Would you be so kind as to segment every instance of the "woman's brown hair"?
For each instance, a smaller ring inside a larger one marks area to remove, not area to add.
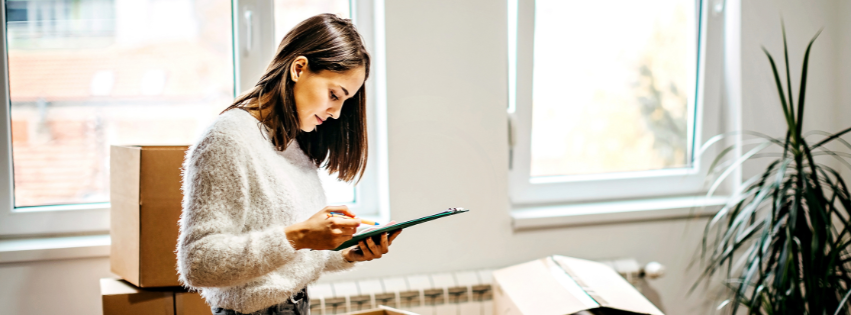
[[[307,57],[307,69],[312,72],[327,71],[343,72],[357,67],[365,66],[365,81],[370,71],[370,57],[357,30],[349,19],[340,18],[332,14],[321,14],[307,19],[296,26],[283,38],[272,61],[256,85],[238,97],[223,113],[234,108],[269,111],[270,114],[260,119],[264,126],[270,130],[272,141],[277,150],[282,151],[294,140],[311,160],[319,167],[323,167],[331,174],[336,173],[340,180],[351,181],[362,176],[366,166],[368,153],[365,86],[359,89],[354,96],[344,102],[339,118],[327,120],[313,132],[303,132],[300,127],[293,91],[294,82],[290,75],[291,64],[299,56]]]

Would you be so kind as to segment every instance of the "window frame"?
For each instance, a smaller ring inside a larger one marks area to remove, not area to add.
[[[695,107],[690,105],[688,116],[694,128],[688,138],[694,139],[688,155],[693,157],[692,166],[687,168],[629,172],[536,178],[530,177],[532,112],[535,0],[508,0],[509,38],[509,104],[508,113],[510,138],[509,193],[513,206],[517,207],[564,203],[582,203],[609,200],[657,198],[691,195],[705,192],[705,180],[709,165],[702,159],[711,158],[718,152],[717,145],[699,154],[694,154],[708,138],[721,132],[721,76],[723,71],[724,19],[720,14],[710,14],[710,0],[696,0],[699,20],[698,36]]]
[[[5,105],[0,111],[0,188],[0,236],[49,235],[84,233],[101,233],[109,231],[109,203],[94,203],[28,207],[14,207],[14,182],[11,129],[11,109],[8,68],[6,0],[0,0],[0,22],[2,26],[0,37],[0,74],[1,80],[0,95]],[[355,192],[355,203],[348,206],[356,213],[364,213],[367,217],[382,218],[388,217],[386,157],[386,103],[384,67],[383,0],[350,0],[351,15],[372,55],[372,73],[365,87],[369,96],[367,105],[370,123],[368,129],[370,146],[369,150],[368,167]],[[257,80],[273,55],[278,43],[274,43],[274,10],[272,0],[232,0],[232,29],[235,96]],[[245,9],[251,10],[251,21],[246,20]],[[244,34],[251,32],[251,42]]]

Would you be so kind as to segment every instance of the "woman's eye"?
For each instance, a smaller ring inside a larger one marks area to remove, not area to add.
[[[330,94],[332,100],[336,101],[337,99],[338,101],[338,98],[332,91]]]

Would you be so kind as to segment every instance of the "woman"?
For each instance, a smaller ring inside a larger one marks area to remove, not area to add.
[[[349,269],[358,261],[367,261],[381,257],[398,234],[383,235],[379,244],[370,239],[343,251],[330,251],[352,237],[360,220],[327,216],[332,211],[355,217],[345,206],[328,206],[317,173],[320,166],[341,180],[352,181],[363,175],[367,159],[367,143],[364,83],[369,72],[370,60],[359,35],[349,20],[325,13],[303,21],[286,35],[279,46],[275,57],[255,87],[239,97],[226,109],[189,150],[184,166],[183,183],[184,199],[177,250],[179,277],[184,285],[201,293],[216,314],[309,314],[306,285],[318,279],[322,273]]]

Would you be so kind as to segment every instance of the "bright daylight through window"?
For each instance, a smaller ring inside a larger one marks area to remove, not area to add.
[[[689,167],[694,124],[689,116],[694,114],[696,86],[697,2],[692,0],[664,0],[642,1],[617,0],[581,1],[537,0],[534,12],[534,59],[532,96],[530,177],[565,176],[669,169]]]
[[[149,0],[40,0],[24,1],[8,0],[6,4],[12,147],[14,170],[14,207],[109,202],[109,146],[113,144],[146,144],[183,145],[193,143],[200,134],[234,98],[231,0]],[[315,14],[327,12],[349,17],[349,0],[315,1],[276,0],[275,4],[276,40],[280,41],[286,31],[302,20]],[[324,176],[330,203],[355,202],[354,187]]]

